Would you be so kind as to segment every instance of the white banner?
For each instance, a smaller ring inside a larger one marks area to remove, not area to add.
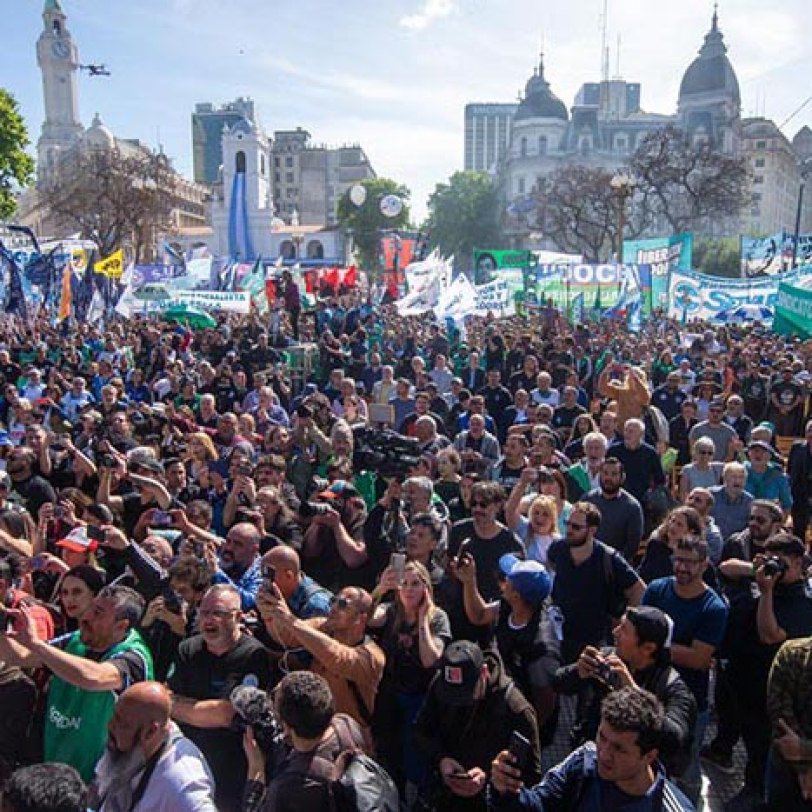
[[[669,306],[668,315],[673,318],[692,320],[710,320],[723,310],[745,304],[754,304],[773,307],[777,304],[778,287],[781,282],[797,284],[800,278],[811,275],[812,269],[808,266],[791,272],[754,279],[734,279],[710,276],[686,271],[671,270],[669,286]]]
[[[476,289],[465,274],[460,274],[449,287],[442,291],[434,311],[438,320],[449,318],[460,318],[475,312],[477,304],[477,294]]]
[[[508,281],[498,279],[486,284],[475,287],[476,296],[476,310],[478,314],[486,315],[489,312],[501,315],[510,307],[510,287]]]
[[[404,270],[409,294],[417,294],[429,288],[435,281],[439,283],[440,289],[444,289],[447,285],[450,272],[449,262],[440,258],[439,253],[435,250],[423,261],[410,263]]]
[[[122,295],[116,308],[117,312],[125,317],[129,317],[133,315],[159,313],[171,307],[179,305],[185,305],[205,310],[221,311],[240,314],[248,314],[250,310],[250,293],[245,292],[173,290],[168,292],[168,296],[157,300],[143,301],[136,298],[132,291],[128,289]]]

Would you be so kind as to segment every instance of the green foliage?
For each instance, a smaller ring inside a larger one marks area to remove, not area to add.
[[[12,215],[16,207],[13,189],[17,186],[23,187],[29,184],[33,177],[34,161],[25,151],[25,147],[30,143],[25,123],[19,112],[17,102],[9,92],[0,87],[0,219],[7,219]]]
[[[731,278],[739,278],[741,274],[740,246],[738,237],[714,238],[696,237],[694,241],[693,262],[695,269],[703,273],[713,275]]]
[[[424,228],[429,234],[430,247],[437,247],[442,255],[455,258],[455,264],[467,269],[471,267],[474,248],[502,248],[503,239],[499,223],[500,206],[498,192],[488,173],[461,171],[453,174],[447,183],[438,183],[428,202],[429,216]]]
[[[351,233],[361,267],[366,270],[373,270],[379,268],[379,239],[383,230],[400,229],[408,225],[410,216],[407,204],[411,191],[406,187],[388,178],[375,178],[362,181],[360,185],[366,189],[366,198],[362,206],[357,206],[349,199],[349,189],[340,199],[337,209],[337,218],[341,228]],[[388,194],[398,195],[404,203],[403,209],[398,216],[390,218],[384,216],[380,209],[380,201]]]

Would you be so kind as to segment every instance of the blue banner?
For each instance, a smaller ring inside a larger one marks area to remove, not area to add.
[[[688,233],[666,237],[637,240],[623,240],[623,262],[651,266],[650,288],[651,292],[650,302],[643,301],[644,310],[664,308],[668,306],[669,274],[674,270],[687,271],[692,270],[693,235]]]

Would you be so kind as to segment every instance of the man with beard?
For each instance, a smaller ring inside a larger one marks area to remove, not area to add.
[[[41,506],[46,503],[56,503],[56,494],[50,483],[44,478],[34,473],[34,468],[36,457],[33,449],[25,447],[18,447],[11,450],[6,459],[6,471],[11,479],[12,485],[12,493],[18,494],[22,499],[22,504],[31,515],[36,517]]]
[[[590,491],[583,497],[583,501],[594,504],[601,513],[601,521],[597,534],[601,541],[619,551],[629,562],[633,561],[643,536],[644,521],[642,508],[638,500],[622,487],[625,480],[625,473],[623,464],[615,458],[604,459],[600,467],[599,487]]]
[[[477,590],[486,602],[498,601],[501,593],[496,575],[500,558],[507,553],[523,555],[525,550],[516,535],[496,519],[502,511],[505,500],[505,491],[498,482],[478,482],[472,487],[470,505],[472,518],[459,521],[453,525],[449,543],[449,557],[453,559],[467,554],[475,560],[477,576]],[[462,584],[453,576],[444,583],[437,597],[439,605],[448,613],[455,639],[465,639],[485,643],[491,634],[491,629],[471,624],[465,612]]]
[[[560,607],[564,615],[562,655],[565,665],[574,662],[586,646],[603,646],[610,638],[610,618],[622,614],[617,605],[619,596],[630,606],[638,605],[644,590],[644,584],[623,557],[595,537],[601,521],[600,511],[590,502],[577,502],[566,522],[566,538],[553,542],[548,551],[548,562],[556,573],[552,592],[553,602]]]
[[[640,503],[644,505],[646,495],[651,489],[665,485],[665,476],[657,451],[650,445],[644,442],[645,424],[641,419],[631,418],[625,422],[623,429],[623,442],[610,445],[607,454],[608,458],[614,457],[622,462],[626,473],[625,489]]]
[[[200,749],[208,761],[215,779],[217,808],[226,812],[240,809],[246,766],[241,735],[230,727],[233,717],[233,709],[229,698],[233,690],[240,685],[265,688],[269,680],[269,662],[267,650],[252,637],[243,633],[240,627],[240,595],[232,585],[216,584],[207,591],[201,602],[198,615],[200,634],[182,641],[168,682],[172,693],[172,718],[181,725],[184,732]]]
[[[17,618],[14,636],[0,631],[0,660],[26,668],[44,666],[53,673],[48,690],[45,712],[44,760],[70,763],[87,782],[93,777],[94,768],[106,745],[106,726],[113,713],[117,695],[131,685],[152,677],[152,656],[136,628],[144,611],[144,599],[129,587],[109,586],[102,590],[81,618],[79,630],[48,643],[39,638],[35,618],[27,606],[8,612]]]
[[[652,581],[648,586],[642,600],[644,605],[658,607],[674,621],[672,656],[674,666],[693,693],[697,704],[697,720],[690,762],[682,779],[687,793],[693,798],[698,798],[701,787],[701,775],[699,767],[699,753],[710,718],[708,699],[710,675],[714,654],[723,641],[728,613],[727,606],[717,593],[705,584],[703,576],[708,564],[708,550],[706,542],[696,537],[687,536],[680,539],[672,557],[674,575]]]
[[[260,549],[262,540],[262,535],[256,526],[248,522],[239,522],[230,528],[221,552],[219,564],[212,579],[214,584],[226,584],[232,586],[240,596],[243,611],[248,611],[256,606],[256,596],[262,582]]]
[[[96,779],[92,788],[91,806],[99,812],[116,812],[123,809],[140,812],[216,812],[214,801],[214,781],[205,758],[195,744],[183,735],[170,718],[171,698],[165,686],[156,682],[143,682],[129,688],[120,697],[108,726],[108,747],[96,770]]]

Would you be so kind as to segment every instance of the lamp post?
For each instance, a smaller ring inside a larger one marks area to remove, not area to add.
[[[799,241],[805,188],[806,182],[812,168],[812,159],[807,158],[801,162],[800,169],[800,179],[794,233],[791,268],[793,270],[797,267],[798,245]]]
[[[618,226],[616,250],[616,260],[618,265],[622,265],[622,257],[625,225],[626,205],[629,198],[633,195],[637,185],[636,180],[629,174],[623,172],[619,172],[614,175],[610,181],[610,185],[618,200]]]

